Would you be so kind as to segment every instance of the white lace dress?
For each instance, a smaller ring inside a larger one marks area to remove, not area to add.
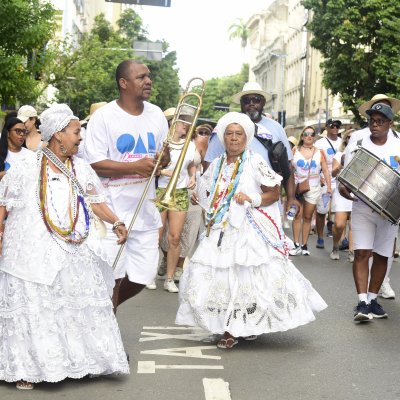
[[[47,230],[39,212],[37,193],[39,170],[37,157],[41,157],[40,152],[11,167],[0,183],[0,204],[9,210],[3,241],[3,254],[0,258],[0,380],[12,382],[22,379],[31,382],[56,382],[68,378],[81,378],[89,374],[130,373],[110,297],[113,281],[112,271],[105,258],[98,239],[91,233],[83,244],[76,246],[56,241]],[[55,206],[50,215],[53,221],[62,222],[68,217],[68,205],[69,185],[65,176],[48,170],[48,203]],[[101,193],[101,184],[93,170],[80,159],[75,158],[75,168],[78,179],[87,191],[89,202],[103,202],[105,197]],[[81,211],[76,230],[83,232],[85,226],[85,219]]]
[[[180,303],[175,322],[180,325],[198,326],[212,333],[221,334],[226,331],[236,337],[254,335],[291,329],[315,320],[314,312],[322,311],[327,305],[310,283],[295,267],[287,256],[287,243],[281,224],[279,208],[277,203],[258,209],[239,205],[232,200],[228,213],[228,222],[220,246],[218,246],[221,230],[221,224],[213,225],[209,237],[203,236],[199,246],[180,280]],[[260,156],[249,152],[236,192],[250,193],[261,192],[260,185],[272,187],[280,183],[281,177],[271,170]],[[207,191],[211,190],[213,171],[219,161],[215,160],[205,174],[203,183]],[[228,166],[223,174],[229,185],[232,169]]]

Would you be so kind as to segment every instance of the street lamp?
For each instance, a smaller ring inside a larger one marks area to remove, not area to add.
[[[271,55],[281,59],[281,106],[280,108],[281,110],[282,111],[278,112],[278,118],[279,122],[284,128],[285,124],[285,115],[284,106],[285,86],[285,63],[287,55],[288,54],[282,54],[270,52]]]

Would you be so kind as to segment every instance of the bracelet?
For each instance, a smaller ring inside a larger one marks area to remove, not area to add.
[[[261,206],[262,200],[261,194],[257,193],[253,193],[248,196],[251,198],[251,207],[254,208]]]
[[[117,229],[120,226],[125,226],[125,223],[123,221],[119,220],[118,220],[113,224],[112,229],[113,231]]]

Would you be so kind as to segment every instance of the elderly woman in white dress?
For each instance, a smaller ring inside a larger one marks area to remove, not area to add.
[[[288,258],[288,245],[282,228],[278,203],[281,178],[267,164],[263,158],[247,149],[254,135],[254,124],[246,114],[232,112],[225,115],[218,122],[217,131],[219,139],[225,146],[226,152],[212,163],[204,175],[202,184],[204,191],[209,194],[207,199],[198,192],[193,199],[207,208],[206,218],[207,230],[181,279],[180,286],[180,305],[176,319],[176,324],[198,326],[214,334],[222,335],[217,344],[218,348],[230,349],[238,343],[238,336],[250,340],[264,333],[283,331],[305,324],[315,319],[314,313],[324,309],[326,304],[309,282],[294,266]]]
[[[0,183],[0,225],[8,212],[4,234],[1,238],[0,277],[0,380],[16,383],[18,389],[32,389],[34,384],[42,381],[55,382],[68,378],[81,378],[90,374],[100,374],[129,373],[129,368],[114,313],[110,296],[114,282],[112,270],[95,234],[94,215],[113,225],[120,244],[126,240],[127,232],[123,222],[106,206],[101,184],[91,167],[82,160],[75,157],[80,141],[80,124],[67,105],[57,104],[41,114],[43,139],[49,142],[48,148],[44,148],[12,166]]]

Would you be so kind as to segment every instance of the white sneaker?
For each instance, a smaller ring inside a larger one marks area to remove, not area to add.
[[[290,229],[290,223],[289,222],[285,220],[283,223],[283,228],[286,229]]]
[[[354,253],[353,251],[349,251],[348,254],[347,261],[351,263],[355,262],[354,261]]]
[[[173,279],[175,282],[179,282],[180,280],[181,275],[182,277],[183,272],[183,268],[181,267],[177,267],[174,274]]]
[[[146,285],[146,288],[150,290],[155,290],[157,287],[155,281],[151,282],[150,284]]]
[[[331,253],[330,254],[330,259],[333,260],[339,260],[340,258],[339,254],[339,250],[337,249],[333,249]]]
[[[389,282],[389,278],[385,278],[382,284],[379,292],[379,296],[386,299],[395,299],[395,293],[393,289],[391,287]]]
[[[167,261],[165,257],[164,256],[158,268],[157,274],[157,278],[160,279],[165,279],[166,275],[167,267]]]
[[[171,293],[178,293],[179,291],[179,290],[175,283],[173,279],[166,279],[164,283],[164,290],[165,290]]]
[[[302,249],[300,245],[297,247],[296,247],[289,251],[289,255],[294,256],[298,255],[302,253]]]

